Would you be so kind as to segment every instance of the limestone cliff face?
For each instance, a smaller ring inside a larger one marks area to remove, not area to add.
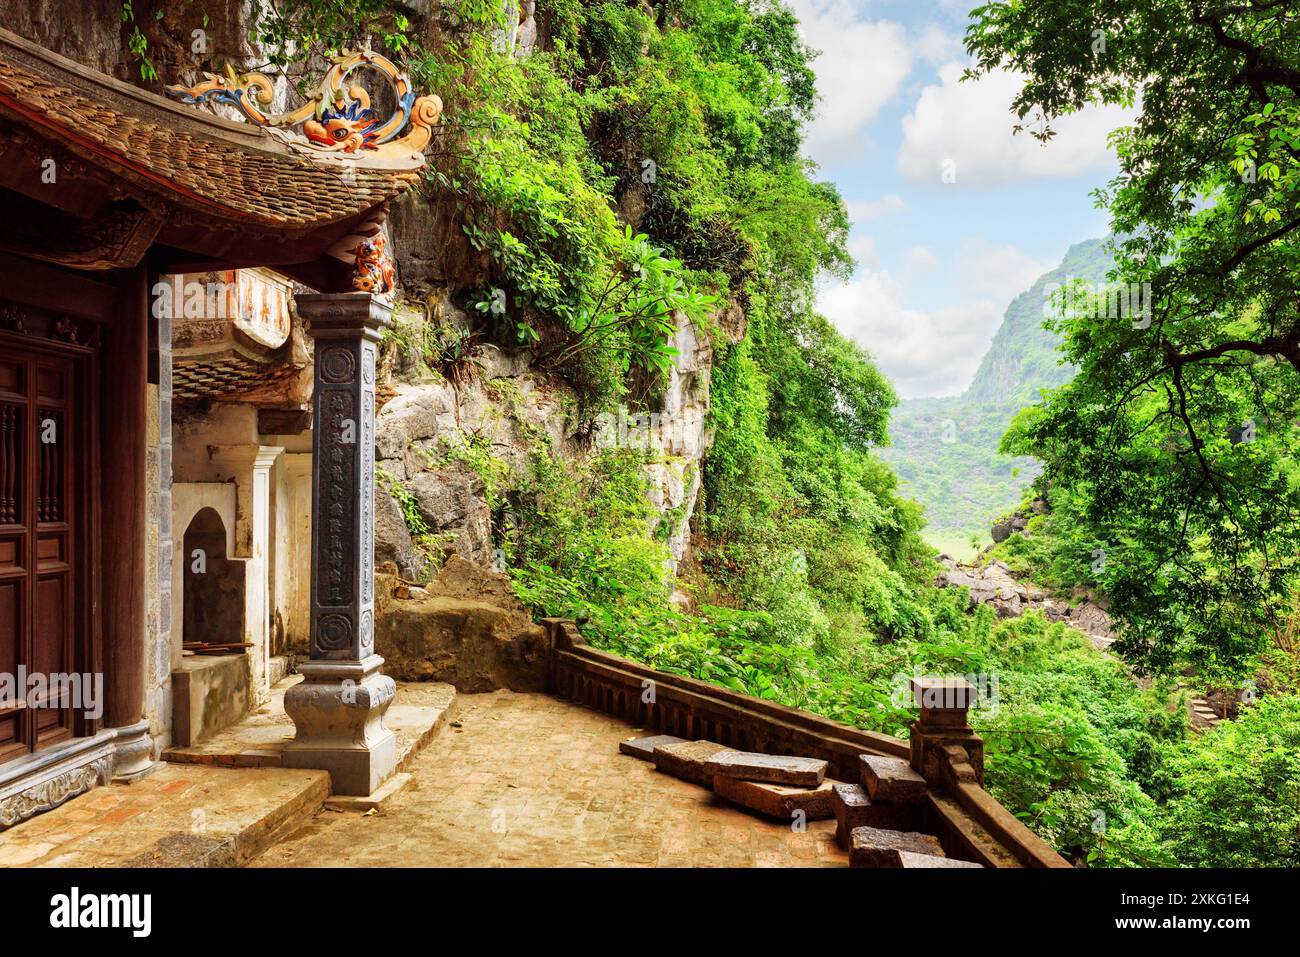
[[[257,5],[245,0],[206,0],[202,4],[187,0],[134,0],[133,9],[134,20],[124,20],[123,0],[0,0],[0,26],[85,66],[160,93],[165,84],[179,82],[199,71],[219,71],[227,60],[237,66],[253,66],[264,60],[248,41],[255,24]],[[128,38],[137,26],[146,43],[143,53],[158,75],[146,81],[141,72],[142,55],[131,51]],[[280,110],[288,103],[288,83],[279,82],[272,110]]]
[[[545,437],[553,455],[578,462],[606,447],[637,445],[657,453],[646,467],[650,500],[667,528],[671,573],[688,556],[692,516],[701,486],[701,462],[712,440],[708,428],[712,345],[684,319],[673,336],[677,357],[654,409],[603,415],[594,422],[575,421],[576,398],[567,386],[532,369],[528,353],[509,354],[489,344],[480,348],[474,373],[456,384],[392,357],[376,418],[376,564],[408,581],[427,581],[442,626],[422,625],[430,608],[416,609],[409,587],[398,605],[387,601],[406,586],[386,578],[379,588],[393,617],[388,650],[400,672],[415,677],[442,676],[478,690],[498,685],[532,688],[537,633],[498,592],[504,578],[494,574],[493,523],[484,479],[452,450],[472,442],[488,449],[510,472],[525,474],[539,436]],[[189,0],[136,0],[134,23],[123,22],[120,0],[0,0],[0,25],[93,69],[161,93],[164,84],[192,81],[198,72],[251,66],[265,59],[248,42],[257,7],[246,0],[217,0],[197,6]],[[469,327],[469,319],[454,306],[486,285],[490,262],[465,237],[465,210],[449,197],[413,191],[394,203],[387,224],[404,301],[426,304],[442,325]],[[523,2],[512,34],[517,57],[546,44],[545,25],[533,18],[534,4]],[[145,54],[159,76],[148,81],[141,76],[141,57],[129,50],[128,39],[137,25],[147,42]],[[470,649],[450,622],[458,615],[481,623],[472,632],[489,637]],[[645,208],[638,187],[619,204],[624,219],[636,227]],[[743,317],[733,305],[718,320],[733,342],[743,334]],[[270,110],[285,110],[299,101],[281,78]],[[455,568],[460,595],[436,594],[447,586],[437,569]],[[397,309],[406,323],[425,318],[422,309]],[[319,75],[320,63],[301,67],[303,74]],[[413,12],[424,18],[430,5],[417,2]],[[498,606],[497,617],[474,604]],[[422,29],[438,29],[431,19]]]
[[[53,51],[100,72],[125,78],[125,46],[122,39],[121,0],[86,0],[72,4],[64,0],[0,0],[0,26]]]
[[[707,426],[712,348],[687,320],[679,323],[674,341],[677,355],[657,411],[608,413],[586,423],[575,421],[570,411],[577,403],[568,387],[531,369],[527,352],[511,356],[488,344],[477,359],[477,374],[458,386],[440,376],[420,375],[409,367],[395,369],[389,382],[390,396],[379,406],[376,424],[376,459],[380,475],[376,495],[376,557],[378,563],[390,562],[407,579],[420,579],[430,572],[430,561],[452,554],[484,567],[494,564],[486,484],[455,452],[473,442],[488,449],[512,474],[527,475],[532,451],[542,439],[556,456],[576,463],[606,447],[639,447],[655,453],[646,468],[650,500],[666,523],[673,570],[687,555],[690,542],[690,520],[701,486],[700,464],[713,438]],[[412,536],[411,526],[427,528],[424,556]]]
[[[673,343],[678,353],[656,412],[605,414],[592,423],[573,420],[574,397],[566,386],[531,369],[527,352],[511,356],[492,346],[482,348],[475,373],[456,384],[390,356],[391,374],[382,391],[376,422],[376,590],[379,600],[375,643],[389,673],[405,679],[447,681],[466,693],[494,690],[536,691],[546,687],[546,635],[515,597],[493,549],[493,520],[509,525],[509,516],[491,515],[485,481],[456,449],[489,450],[501,470],[525,477],[539,443],[559,458],[577,463],[605,448],[635,446],[653,451],[645,468],[649,498],[658,513],[653,523],[669,522],[670,575],[686,557],[690,544],[690,523],[701,486],[701,461],[713,439],[708,426],[712,348],[687,321],[680,322]],[[412,319],[408,311],[399,309],[399,321]],[[440,312],[456,314],[443,300]]]

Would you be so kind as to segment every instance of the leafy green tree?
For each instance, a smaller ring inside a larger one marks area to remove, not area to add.
[[[1100,545],[1093,573],[1127,624],[1119,648],[1138,665],[1159,670],[1184,657],[1206,667],[1241,669],[1283,624],[1300,568],[1300,500],[1294,462],[1300,359],[1300,19],[1286,2],[1217,3],[1204,0],[1024,0],[980,6],[965,39],[976,60],[971,77],[1009,68],[1027,77],[1012,106],[1032,135],[1050,141],[1053,121],[1096,101],[1135,108],[1135,123],[1113,135],[1121,172],[1098,196],[1112,214],[1118,288],[1062,291],[1061,315],[1053,321],[1078,376],[1015,425],[1003,450],[1042,458],[1051,484],[1078,498],[1080,516]]]

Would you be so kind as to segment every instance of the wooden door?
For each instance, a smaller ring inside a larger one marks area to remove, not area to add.
[[[89,438],[80,419],[81,363],[78,358],[5,338],[0,343],[0,676],[9,675],[16,693],[0,701],[0,762],[53,745],[74,736],[77,720],[69,682],[54,683],[51,677],[79,673],[86,619],[77,559],[83,548],[77,491],[80,460]],[[17,683],[24,670],[28,678],[26,685]]]

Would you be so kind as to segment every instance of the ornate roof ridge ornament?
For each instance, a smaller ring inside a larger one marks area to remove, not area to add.
[[[189,105],[227,104],[239,110],[251,123],[266,128],[284,142],[313,154],[354,154],[382,159],[422,152],[428,144],[444,107],[438,95],[416,96],[408,75],[385,56],[368,50],[344,51],[331,59],[331,65],[315,92],[297,109],[281,114],[266,114],[262,108],[272,103],[274,82],[262,72],[237,73],[227,61],[223,75],[204,72],[202,81],[192,86],[173,85],[166,88],[169,95]],[[354,74],[365,69],[380,75],[392,90],[397,109],[385,119],[377,115],[371,106],[370,94],[354,80]],[[291,127],[302,126],[302,136],[289,133]],[[406,136],[397,138],[409,126]]]

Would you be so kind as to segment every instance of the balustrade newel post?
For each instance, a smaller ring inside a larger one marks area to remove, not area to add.
[[[915,705],[920,709],[917,720],[912,723],[909,735],[911,766],[933,786],[941,787],[949,783],[947,770],[952,760],[952,753],[947,750],[956,746],[963,751],[962,761],[968,765],[976,783],[983,786],[983,741],[968,723],[968,710],[978,702],[978,690],[967,679],[925,676],[910,679],[910,689]]]

